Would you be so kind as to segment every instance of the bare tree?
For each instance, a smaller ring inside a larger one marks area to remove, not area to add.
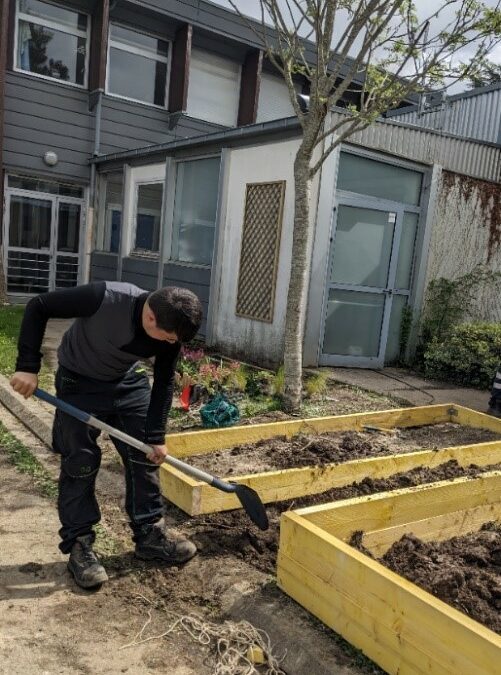
[[[285,376],[284,405],[289,411],[297,410],[301,405],[302,353],[310,261],[309,256],[311,232],[309,227],[311,182],[330,153],[350,136],[374,123],[382,113],[397,106],[411,94],[429,88],[467,78],[478,60],[484,59],[501,35],[501,13],[498,6],[489,8],[476,0],[437,0],[433,13],[426,17],[418,17],[415,3],[409,0],[260,0],[261,22],[251,22],[244,15],[244,0],[228,0],[233,8],[249,24],[266,56],[281,74],[287,85],[292,105],[300,123],[302,134],[294,165],[295,208],[291,271],[287,303],[284,364]],[[308,110],[299,106],[295,82],[299,76],[308,82],[310,96]],[[357,97],[357,103],[346,105],[347,111],[341,118],[329,116],[332,108],[351,96]],[[471,56],[468,62],[460,60],[466,47]],[[444,9],[451,18],[445,26],[441,20]]]

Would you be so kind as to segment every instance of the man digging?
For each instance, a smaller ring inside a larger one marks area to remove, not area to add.
[[[152,446],[153,450],[148,456],[121,441],[112,439],[125,467],[126,491],[126,506],[138,558],[174,564],[184,563],[196,554],[196,545],[185,539],[170,539],[165,535],[162,525],[162,500],[159,487],[158,470],[167,452],[165,444],[165,427],[172,400],[175,369],[181,343],[190,341],[200,329],[202,310],[198,297],[186,289],[168,287],[149,293],[131,284],[116,282],[100,282],[38,295],[27,304],[19,336],[16,372],[11,379],[12,388],[28,399],[37,387],[42,355],[40,351],[48,318],[76,318],[64,335],[58,351],[59,367],[55,376],[56,392],[58,397]],[[106,582],[108,577],[92,548],[95,538],[93,527],[100,521],[100,512],[95,493],[95,482],[101,459],[101,451],[96,441],[100,432],[58,410],[55,415],[53,430],[53,449],[62,456],[59,483],[58,511],[61,524],[59,549],[69,555],[68,568],[81,588],[91,588]],[[138,367],[138,360],[155,356],[153,389],[143,369]]]

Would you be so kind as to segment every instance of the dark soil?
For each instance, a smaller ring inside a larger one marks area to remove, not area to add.
[[[451,605],[495,632],[501,635],[501,528],[499,524],[489,523],[478,532],[440,542],[424,542],[411,534],[405,535],[389,549],[380,560],[384,565]]]
[[[264,533],[254,526],[242,510],[208,515],[190,518],[172,505],[167,505],[167,514],[183,524],[183,530],[197,545],[201,556],[214,558],[231,555],[244,560],[258,569],[274,575],[279,541],[279,523],[281,512],[307,506],[372,494],[395,489],[408,487],[465,476],[476,476],[482,472],[501,468],[501,465],[480,468],[473,465],[466,468],[461,467],[454,459],[433,469],[423,467],[396,474],[386,479],[376,479],[368,478],[348,486],[334,488],[323,493],[271,504],[266,507],[271,527]]]
[[[414,428],[396,429],[389,433],[369,432],[331,432],[323,434],[299,434],[288,441],[284,436],[265,440],[252,444],[243,444],[230,449],[190,457],[190,462],[199,468],[221,475],[237,475],[308,466],[320,466],[364,458],[448,447],[497,440],[500,436],[490,431],[449,423]]]

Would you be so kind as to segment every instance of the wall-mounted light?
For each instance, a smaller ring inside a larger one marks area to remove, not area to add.
[[[46,165],[51,166],[51,167],[57,165],[58,161],[58,155],[53,151],[48,151],[44,153],[43,159]]]

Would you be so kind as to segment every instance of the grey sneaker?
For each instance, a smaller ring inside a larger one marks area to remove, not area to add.
[[[486,413],[497,418],[501,418],[501,409],[497,407],[489,407]]]
[[[135,554],[137,558],[144,560],[157,560],[169,564],[181,564],[187,562],[196,554],[197,550],[195,544],[185,538],[168,538],[160,527],[153,527],[147,535],[136,543]]]
[[[108,580],[107,573],[92,549],[92,535],[86,535],[77,538],[75,543],[72,548],[67,566],[74,578],[76,583],[81,587],[87,589],[97,587]]]

